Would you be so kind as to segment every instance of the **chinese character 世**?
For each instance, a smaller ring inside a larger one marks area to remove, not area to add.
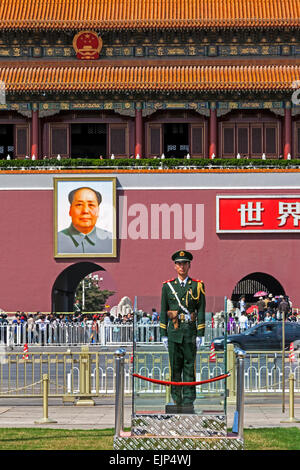
[[[244,227],[248,225],[263,225],[263,223],[261,219],[264,208],[261,207],[261,202],[255,202],[257,203],[249,202],[247,204],[241,204],[240,208],[238,210],[241,214],[241,226]]]

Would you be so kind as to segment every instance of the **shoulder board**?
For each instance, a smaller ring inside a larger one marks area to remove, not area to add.
[[[203,283],[203,281],[202,280],[190,279],[195,282],[199,282]]]
[[[174,279],[167,280],[163,282],[164,284],[170,282],[174,281],[176,278],[172,278]]]

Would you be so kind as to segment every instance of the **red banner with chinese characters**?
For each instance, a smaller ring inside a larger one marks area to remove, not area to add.
[[[216,223],[217,233],[251,233],[255,232],[266,233],[271,233],[300,232],[300,195],[268,195],[252,196],[245,195],[223,196],[219,195],[217,199]]]

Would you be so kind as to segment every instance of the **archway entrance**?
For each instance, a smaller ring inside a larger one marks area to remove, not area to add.
[[[74,302],[75,292],[77,287],[81,280],[88,275],[96,271],[105,271],[102,267],[94,263],[88,262],[80,262],[66,268],[57,278],[53,286],[52,291],[52,312],[74,312]]]
[[[254,302],[258,299],[254,297],[255,292],[264,291],[270,293],[274,296],[281,295],[285,295],[285,292],[281,284],[272,276],[268,274],[259,272],[255,272],[248,275],[243,278],[238,282],[233,291],[231,298],[232,302],[237,302],[241,296],[245,296],[246,302]]]

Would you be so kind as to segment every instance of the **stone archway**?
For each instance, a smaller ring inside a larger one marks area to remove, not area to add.
[[[245,296],[247,302],[252,302],[258,300],[253,297],[256,292],[260,291],[264,291],[268,293],[272,293],[273,296],[280,295],[285,295],[285,290],[277,279],[270,275],[266,273],[259,272],[255,272],[248,275],[241,279],[236,285],[232,293],[231,298],[232,302],[237,302],[241,296]]]
[[[52,290],[52,312],[74,312],[74,298],[76,289],[80,281],[90,274],[96,271],[106,271],[100,266],[91,262],[81,262],[71,265],[59,274],[54,283]]]

